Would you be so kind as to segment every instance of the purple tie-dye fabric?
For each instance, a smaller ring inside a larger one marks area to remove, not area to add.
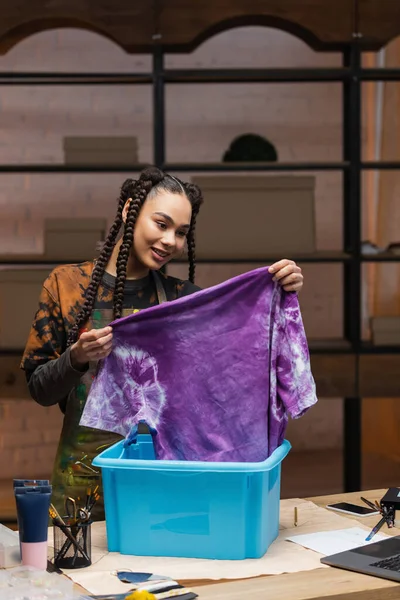
[[[154,441],[157,458],[171,460],[231,461],[264,461],[282,443],[289,415],[293,418],[299,417],[317,401],[314,382],[310,368],[308,348],[296,293],[286,293],[272,279],[267,268],[260,268],[184,298],[147,309],[113,323],[114,345],[112,353],[101,363],[87,400],[80,425],[116,432],[126,437],[133,426],[144,420],[157,431]]]

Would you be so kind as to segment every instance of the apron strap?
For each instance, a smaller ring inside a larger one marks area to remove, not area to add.
[[[151,271],[156,288],[157,295],[158,299],[158,303],[161,304],[167,302],[167,298],[165,290],[160,276],[157,271],[152,270],[154,271]]]

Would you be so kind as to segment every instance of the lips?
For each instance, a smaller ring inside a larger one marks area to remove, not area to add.
[[[166,252],[154,247],[151,247],[152,251],[158,255],[161,259],[164,259],[168,257],[169,255],[170,254]]]

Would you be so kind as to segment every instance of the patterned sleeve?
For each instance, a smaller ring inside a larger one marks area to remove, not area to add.
[[[276,387],[277,395],[292,418],[300,418],[317,400],[315,383],[312,375],[308,345],[301,315],[297,294],[293,293],[286,294],[282,292],[280,312],[279,340],[276,359]]]
[[[182,281],[177,287],[178,292],[177,295],[178,298],[190,295],[196,292],[201,290],[202,289],[198,286],[194,284],[189,281]]]
[[[44,283],[42,289],[39,300],[39,306],[33,321],[21,363],[20,367],[26,371],[34,371],[36,367],[49,361],[58,358],[66,348],[66,334],[60,307],[58,300],[57,280],[55,274],[51,273]]]

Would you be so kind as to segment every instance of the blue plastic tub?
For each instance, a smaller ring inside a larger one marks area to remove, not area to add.
[[[155,556],[174,556],[219,559],[261,558],[278,535],[279,521],[281,464],[291,447],[287,440],[263,463],[228,463],[155,460],[151,434],[140,434],[136,444],[124,449],[123,443],[119,442],[101,453],[92,463],[102,469],[108,549],[123,554]]]

